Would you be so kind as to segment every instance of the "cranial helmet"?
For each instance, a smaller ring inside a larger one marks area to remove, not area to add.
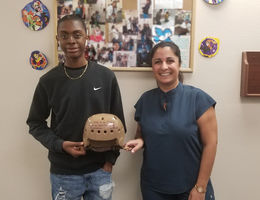
[[[83,136],[83,140],[84,146],[86,149],[90,149],[97,152],[101,152],[111,150],[116,150],[122,148],[123,148],[124,142],[125,132],[124,127],[120,119],[116,116],[112,114],[102,113],[98,114],[95,114],[88,118],[85,124]]]

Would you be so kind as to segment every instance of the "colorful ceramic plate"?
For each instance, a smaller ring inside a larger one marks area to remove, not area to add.
[[[212,57],[216,55],[218,51],[219,47],[219,39],[210,37],[207,37],[203,39],[200,44],[199,48],[200,54],[206,57]]]
[[[49,22],[50,16],[49,12],[46,6],[39,0],[33,0],[33,1],[29,3],[23,8],[21,12],[22,14],[22,18],[24,23],[30,30],[37,31],[41,30],[47,26]]]
[[[37,50],[36,50],[32,52],[30,58],[30,64],[31,64],[33,69],[40,70],[42,70],[46,68],[48,64],[48,61],[45,55],[39,51]]]
[[[222,3],[224,0],[203,0],[206,2],[210,4],[215,5]]]

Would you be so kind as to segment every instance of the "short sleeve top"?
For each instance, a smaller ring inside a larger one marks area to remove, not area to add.
[[[195,185],[199,170],[202,151],[202,144],[200,138],[200,132],[197,123],[197,121],[203,113],[216,104],[215,100],[203,91],[197,88],[179,83],[176,88],[166,93],[158,88],[153,89],[144,93],[135,105],[136,110],[135,119],[141,126],[142,135],[145,144],[144,149],[143,163],[141,173],[141,177],[142,183],[147,185],[158,191],[171,194],[178,194],[189,190]]]

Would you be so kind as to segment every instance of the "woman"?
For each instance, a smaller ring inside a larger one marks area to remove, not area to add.
[[[151,57],[153,73],[159,87],[144,93],[135,105],[136,110],[135,119],[138,123],[136,135],[136,139],[128,141],[125,146],[125,149],[134,153],[143,147],[144,149],[142,170],[141,171],[141,188],[143,200],[215,200],[214,191],[210,180],[210,176],[215,157],[217,144],[217,123],[214,108],[216,103],[208,94],[197,88],[182,84],[179,77],[180,73],[181,59],[179,47],[171,42],[161,42],[154,46],[151,52]]]

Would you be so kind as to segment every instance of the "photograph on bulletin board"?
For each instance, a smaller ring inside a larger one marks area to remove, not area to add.
[[[182,60],[181,71],[190,73],[193,69],[192,65],[193,51],[193,28],[192,24],[194,13],[195,1],[189,0],[55,0],[56,14],[56,26],[59,19],[66,15],[73,14],[79,15],[83,19],[86,24],[87,28],[88,39],[86,43],[85,56],[87,60],[96,62],[109,68],[114,71],[151,71],[151,67],[149,64],[149,53],[153,46],[159,42],[164,41],[171,41],[175,43],[180,47]],[[56,54],[57,62],[64,62],[64,54],[57,43]]]

